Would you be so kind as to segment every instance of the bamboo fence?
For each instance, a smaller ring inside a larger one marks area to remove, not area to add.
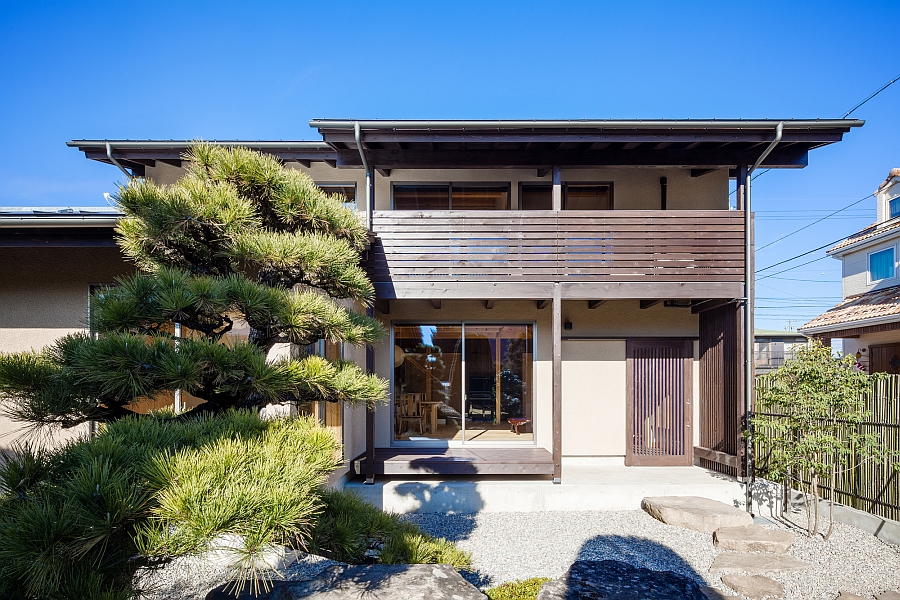
[[[879,464],[869,461],[862,465],[839,474],[835,483],[835,502],[893,520],[900,520],[900,473],[890,461]],[[889,378],[873,382],[871,390],[864,395],[867,410],[870,414],[868,420],[858,426],[860,433],[875,433],[883,443],[887,454],[895,457],[900,455],[900,375],[890,375]],[[766,456],[758,446],[756,450],[758,472],[764,476],[766,469]],[[772,374],[757,376],[756,385],[759,390],[771,386]],[[819,485],[821,497],[827,499],[830,495],[829,483],[826,478]],[[853,425],[844,423],[842,433],[846,434]],[[851,457],[851,465],[858,462],[855,457]],[[778,416],[771,413],[764,414]]]

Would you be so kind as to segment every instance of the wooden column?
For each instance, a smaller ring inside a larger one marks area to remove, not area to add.
[[[552,168],[552,210],[558,211],[562,209],[562,197],[561,174],[561,168],[556,166]]]
[[[366,449],[364,471],[365,479],[365,483],[370,485],[374,484],[375,464],[375,416],[374,407],[367,405],[366,412]],[[374,373],[374,351],[373,346],[366,344],[366,371],[369,375]],[[370,307],[366,310],[369,317],[374,317],[374,309]]]
[[[561,354],[562,350],[561,284],[557,282],[554,286],[554,292],[552,306],[552,344],[553,360],[552,383],[552,446],[553,470],[553,482],[557,484],[561,483],[561,437],[562,431],[561,422],[562,400],[562,365]]]

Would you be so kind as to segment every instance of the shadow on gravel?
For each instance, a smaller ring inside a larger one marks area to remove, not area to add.
[[[585,561],[595,561],[612,560],[627,563],[632,566],[657,571],[670,571],[687,578],[702,586],[706,585],[703,578],[679,555],[672,549],[653,540],[634,536],[600,535],[586,541],[579,551],[577,559]]]

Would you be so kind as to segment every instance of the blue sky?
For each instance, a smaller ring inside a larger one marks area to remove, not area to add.
[[[843,113],[900,72],[900,49],[895,30],[896,3],[887,2],[677,2],[521,2],[200,3],[2,3],[0,26],[0,206],[102,206],[104,192],[115,190],[116,168],[91,162],[64,142],[79,138],[228,139],[316,139],[309,118],[831,118]],[[900,166],[900,81],[852,115],[868,122],[839,144],[812,152],[807,169],[767,173],[754,182],[754,207],[758,211],[757,242],[760,246],[874,191],[890,168]],[[757,326],[779,329],[800,324],[840,299],[839,262],[826,259],[759,281]],[[848,218],[830,219],[761,251],[756,258],[760,268],[842,237],[874,221],[874,199],[847,211]]]

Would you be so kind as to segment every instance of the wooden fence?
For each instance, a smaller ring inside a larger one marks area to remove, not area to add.
[[[892,464],[874,464],[870,462],[839,475],[835,485],[835,502],[893,520],[900,520],[900,474]],[[869,420],[858,426],[860,433],[875,433],[884,444],[887,452],[894,456],[900,454],[900,375],[892,375],[885,379],[874,383],[871,390],[865,394],[866,409],[870,414]],[[757,446],[757,472],[764,477],[766,466],[766,456]],[[756,382],[757,389],[763,389],[771,385],[772,374],[758,376]],[[820,484],[820,493],[823,498],[829,498],[830,492],[828,482]],[[847,424],[843,426],[845,432],[854,425]]]

